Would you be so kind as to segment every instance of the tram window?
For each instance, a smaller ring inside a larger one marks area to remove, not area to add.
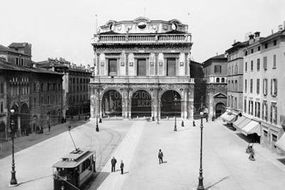
[[[87,160],[83,162],[82,167],[82,171],[86,171],[84,170],[89,169],[90,165],[91,165],[90,160],[91,159],[87,159]]]

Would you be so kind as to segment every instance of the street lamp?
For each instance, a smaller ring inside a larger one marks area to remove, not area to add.
[[[174,114],[175,118],[174,129],[174,131],[177,131],[177,127],[176,116],[176,109],[177,97],[175,93],[174,98],[174,112],[175,116]]]
[[[197,190],[204,190],[203,180],[203,176],[202,161],[202,150],[203,134],[203,120],[204,112],[201,111],[200,114],[201,119],[201,123],[200,127],[201,131],[200,137],[201,135],[200,142],[200,163],[199,176],[198,180],[199,178],[199,181],[198,185]]]
[[[97,115],[96,120],[96,132],[99,132],[98,117]]]
[[[12,109],[10,111],[10,127],[11,131],[12,147],[12,165],[11,176],[10,185],[14,186],[17,185],[16,174],[15,167],[14,150],[14,137],[16,130],[15,121],[16,113],[15,115],[15,111],[16,110]]]

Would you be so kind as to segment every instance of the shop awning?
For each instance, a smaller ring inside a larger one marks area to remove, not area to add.
[[[246,126],[242,128],[242,133],[246,135],[252,134],[256,133],[259,137],[261,135],[260,130],[260,124],[258,122],[251,120]]]
[[[235,120],[236,116],[236,115],[228,111],[224,113],[221,117],[224,122],[231,123]]]
[[[228,113],[227,111],[223,113],[220,117],[220,118],[225,119],[223,118],[227,117]]]
[[[238,116],[237,120],[234,122],[233,121],[233,125],[236,129],[238,125],[239,126],[241,122],[245,120],[246,118],[243,116]]]
[[[243,119],[239,120],[239,122],[238,121],[238,120],[235,122],[234,121],[234,126],[241,131],[242,131],[242,130],[245,126],[251,122],[251,119],[250,119],[246,117],[242,116],[241,118]],[[237,123],[236,122],[237,122],[239,123]]]
[[[282,150],[285,151],[285,134],[283,134],[279,140],[275,143],[276,146]]]

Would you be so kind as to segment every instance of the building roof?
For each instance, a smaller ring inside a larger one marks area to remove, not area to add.
[[[26,42],[16,43],[15,41],[13,44],[12,42],[9,46],[11,49],[11,47],[15,48],[24,47],[30,44]]]
[[[203,63],[203,67],[210,65],[211,63],[215,61],[220,62],[225,62],[226,64],[227,58],[226,59],[225,54],[219,54],[221,55],[217,55],[215,56],[210,58],[204,62]]]
[[[61,73],[55,72],[48,70],[40,68],[29,67],[19,66],[12,64],[9,63],[1,59],[0,60],[0,72],[1,70],[8,71],[12,71],[29,72],[36,73],[49,74],[62,75]]]
[[[5,52],[10,53],[21,54],[19,55],[29,56],[29,57],[31,56],[17,51],[8,47],[4,46],[0,44],[0,52]]]
[[[233,46],[225,51],[226,53],[230,53],[235,51],[241,48],[243,48],[249,45],[249,41],[239,42],[240,41],[236,42],[233,44],[231,45]]]

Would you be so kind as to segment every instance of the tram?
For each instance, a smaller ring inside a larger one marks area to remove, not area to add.
[[[85,182],[89,179],[96,173],[95,164],[95,156],[94,152],[87,150],[81,150],[77,148],[65,156],[59,161],[54,164],[53,166],[54,186],[54,190],[76,190],[80,189]]]

